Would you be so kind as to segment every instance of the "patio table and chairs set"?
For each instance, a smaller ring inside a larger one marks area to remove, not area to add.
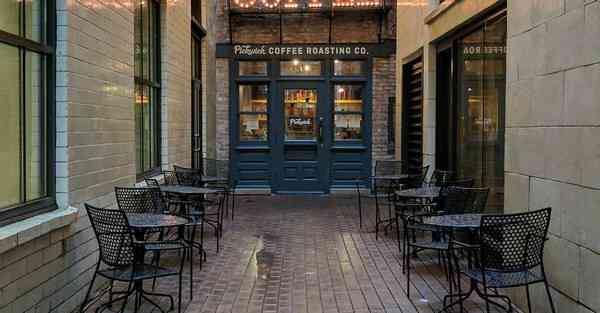
[[[429,166],[413,171],[408,170],[402,160],[376,161],[373,176],[356,178],[357,202],[360,228],[364,227],[362,217],[367,201],[374,204],[375,218],[375,235],[378,240],[380,229],[387,233],[395,228],[403,271],[406,277],[406,291],[410,298],[412,260],[427,251],[432,252],[443,271],[448,285],[448,294],[444,297],[441,312],[458,307],[462,313],[465,300],[475,293],[485,301],[486,312],[490,312],[490,307],[495,306],[506,312],[513,312],[512,300],[500,290],[514,287],[525,287],[528,309],[531,313],[530,285],[540,283],[544,285],[552,313],[556,312],[552,300],[544,267],[543,254],[551,216],[551,207],[514,214],[490,213],[487,204],[490,189],[485,187],[474,187],[474,180],[469,178],[457,178],[453,172],[437,170],[432,173],[431,179],[427,181]],[[465,291],[460,281],[466,280],[470,285]],[[380,216],[387,210],[387,219]]]
[[[166,277],[178,277],[178,313],[182,310],[182,288],[185,263],[189,262],[190,298],[193,298],[194,265],[199,263],[200,271],[207,256],[204,239],[206,226],[213,230],[216,238],[216,249],[218,254],[220,247],[220,240],[223,235],[223,219],[230,214],[232,219],[235,203],[234,183],[228,174],[228,161],[205,159],[203,169],[196,169],[174,166],[174,170],[162,172],[158,178],[145,179],[146,187],[115,187],[115,195],[118,209],[96,207],[89,204],[84,204],[99,245],[99,257],[92,279],[79,312],[84,312],[108,293],[108,301],[97,306],[94,312],[101,312],[107,308],[111,308],[119,303],[119,312],[123,312],[128,304],[132,302],[134,312],[139,312],[144,301],[161,312],[171,311],[176,307],[170,290],[165,293],[154,292],[160,279]],[[90,298],[95,281],[101,276],[109,281],[108,287],[93,299]],[[161,307],[156,298],[164,298],[169,300],[169,309]],[[128,286],[123,290],[113,290],[116,281]],[[194,263],[194,256],[199,256],[199,262]],[[152,280],[151,286],[143,283]],[[161,266],[161,262],[170,264]]]

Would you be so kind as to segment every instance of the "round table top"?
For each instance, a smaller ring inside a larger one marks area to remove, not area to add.
[[[191,186],[173,185],[162,185],[161,184],[160,189],[162,192],[173,193],[193,195],[213,194],[219,192],[219,190],[217,190],[209,188],[195,187]]]
[[[426,225],[438,227],[443,228],[452,228],[450,229],[465,228],[476,229],[480,228],[481,219],[484,214],[452,214],[448,215],[431,216],[423,218],[422,223]]]
[[[162,228],[182,226],[187,224],[188,220],[182,217],[177,216],[173,215],[163,214],[141,213],[128,213],[127,216],[130,226],[134,228]]]
[[[202,182],[206,183],[221,182],[227,181],[227,178],[218,176],[202,176],[201,178]]]
[[[372,176],[371,179],[376,180],[393,180],[391,181],[398,180],[403,180],[409,178],[409,175],[407,174],[399,174],[395,175],[380,175]]]
[[[396,195],[399,197],[412,198],[435,198],[439,196],[440,191],[441,187],[429,186],[425,186],[427,187],[416,188],[397,191],[396,190]]]

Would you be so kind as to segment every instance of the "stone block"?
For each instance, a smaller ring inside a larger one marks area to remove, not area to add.
[[[515,213],[520,212],[527,211],[529,204],[529,197],[530,177],[523,175],[511,173],[506,173],[505,178],[505,198],[504,209],[506,213]]]
[[[585,33],[585,17],[583,8],[570,11],[565,14],[551,20],[547,22],[547,30],[541,49],[543,49],[543,65],[541,70],[543,74],[551,73],[583,65],[586,63],[585,56],[585,41],[583,40]]]
[[[545,143],[546,149],[538,151],[538,158],[546,158],[545,171],[546,177],[553,179],[580,185],[582,175],[581,170],[583,146],[582,135],[582,129],[574,127],[552,127],[544,129],[546,138]]]
[[[546,242],[544,258],[545,262],[545,267],[548,278],[552,286],[573,299],[577,299],[579,290],[579,275],[578,275],[580,263],[580,247],[564,239],[550,235],[550,240]]]
[[[600,311],[600,255],[587,249],[581,249],[582,262],[580,272],[580,301],[586,306],[595,311]]]
[[[595,188],[600,188],[600,128],[594,127],[587,127],[582,129],[583,136],[582,134],[583,149],[581,165],[582,169],[582,185],[589,186]],[[596,87],[597,91],[600,88]]]
[[[589,126],[596,125],[600,125],[600,107],[597,100],[600,99],[600,71],[600,64],[596,65],[580,67],[570,70],[565,73],[565,105],[564,103],[565,113],[564,119],[566,125],[585,125]]]
[[[508,99],[506,113],[506,125],[509,127],[524,126],[531,123],[533,118],[532,114],[533,106],[532,108],[533,100],[532,102],[533,94],[533,80],[523,80],[511,83],[508,87]]]
[[[536,125],[545,126],[556,126],[562,124],[564,99],[564,73],[560,72],[559,73],[536,77],[533,82],[533,94],[530,120],[534,121]]]
[[[597,1],[593,3],[591,2],[585,6],[585,35],[584,39],[585,45],[585,57],[587,64],[596,63],[600,62],[600,2]]]
[[[550,229],[550,233],[560,237],[561,234],[561,220],[563,208],[561,204],[560,192],[561,190],[561,183],[555,181],[536,178],[532,178],[531,181],[529,203],[529,207],[533,210],[542,208],[551,207],[552,211]]]

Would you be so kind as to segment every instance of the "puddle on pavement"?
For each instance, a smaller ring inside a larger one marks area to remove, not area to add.
[[[265,234],[258,236],[259,240],[256,250],[255,258],[257,270],[257,279],[268,280],[273,264],[274,256],[274,250],[277,245],[278,237],[274,235],[270,234]]]

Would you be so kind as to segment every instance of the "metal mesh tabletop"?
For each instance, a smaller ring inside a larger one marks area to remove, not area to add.
[[[440,190],[442,188],[438,187],[429,186],[427,187],[409,189],[397,191],[396,194],[398,197],[411,198],[435,198],[439,196]]]
[[[129,223],[132,228],[160,228],[175,227],[185,225],[188,223],[187,219],[173,215],[163,214],[137,213],[128,213],[127,216]]]
[[[481,221],[483,214],[451,214],[449,215],[445,215],[425,217],[422,221],[422,224],[443,228],[466,228],[475,229],[480,228]]]
[[[170,193],[174,193],[192,195],[214,194],[219,192],[219,190],[212,189],[208,188],[195,187],[191,186],[175,185],[164,185],[159,187],[162,192]]]

